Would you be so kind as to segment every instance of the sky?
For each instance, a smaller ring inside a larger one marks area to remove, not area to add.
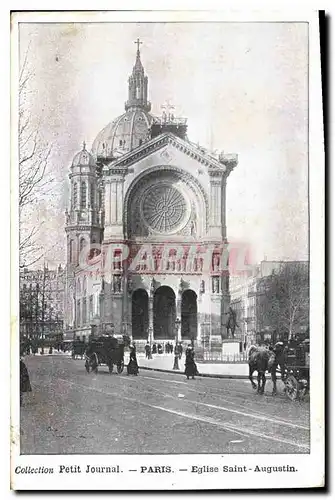
[[[39,123],[44,142],[53,145],[48,168],[53,182],[48,194],[38,200],[30,221],[42,223],[38,237],[50,266],[65,262],[64,212],[68,204],[68,174],[72,159],[85,140],[89,149],[100,130],[124,111],[124,103],[127,98],[127,81],[135,61],[136,47],[133,42],[139,37],[141,41],[141,59],[149,80],[149,95],[153,114],[160,115],[162,104],[169,100],[175,107],[175,115],[188,118],[188,136],[191,141],[213,150],[239,154],[239,164],[229,177],[227,184],[227,231],[229,240],[246,242],[250,247],[253,260],[306,260],[308,256],[308,23],[278,23],[267,23],[20,23],[19,46],[21,61],[26,53],[30,70],[28,106],[32,125]]]

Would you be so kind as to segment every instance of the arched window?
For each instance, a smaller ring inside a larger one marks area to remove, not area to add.
[[[78,188],[77,183],[74,183],[73,186],[73,207],[75,208],[77,207],[78,197]]]
[[[82,304],[82,323],[84,326],[87,322],[87,307],[86,298],[84,298]]]
[[[95,206],[95,186],[92,182],[91,186],[90,197],[90,202],[91,208],[94,208]]]
[[[72,263],[74,262],[74,241],[72,240],[70,240],[69,245],[69,262]]]
[[[92,319],[94,315],[94,296],[92,295],[90,295],[89,300],[89,320],[93,320]]]
[[[76,325],[79,326],[80,326],[80,300],[77,300],[76,303]]]
[[[122,267],[122,263],[121,259],[122,255],[121,254],[121,249],[120,251],[119,249],[114,252],[114,270],[121,270]]]
[[[87,204],[87,191],[86,182],[82,182],[81,185],[81,208],[86,208]]]

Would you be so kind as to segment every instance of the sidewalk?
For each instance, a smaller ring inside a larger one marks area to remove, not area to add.
[[[249,375],[248,363],[217,363],[213,364],[207,363],[201,363],[197,362],[197,365],[200,376],[220,378],[236,378],[247,379]],[[145,358],[145,354],[137,354],[138,363],[140,369],[154,370],[158,371],[176,373],[184,373],[185,365],[185,356],[183,355],[181,360],[179,360],[179,370],[173,370],[174,359],[174,355],[172,354],[153,355],[153,359],[149,360]]]

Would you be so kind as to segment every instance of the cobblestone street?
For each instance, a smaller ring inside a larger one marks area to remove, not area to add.
[[[109,374],[106,367],[101,366],[97,375],[85,373],[84,360],[72,360],[69,356],[57,355],[53,356],[29,356],[25,359],[29,372],[33,392],[25,394],[21,412],[21,454],[105,454],[226,453],[309,453],[309,402],[292,402],[284,397],[282,384],[278,383],[279,393],[275,398],[271,396],[272,384],[268,380],[264,397],[254,393],[248,380],[201,378],[187,380],[182,374],[164,373],[141,369],[138,377],[126,376],[126,369],[122,375]]]

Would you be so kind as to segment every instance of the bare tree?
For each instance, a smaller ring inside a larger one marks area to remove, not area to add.
[[[47,167],[51,152],[52,146],[45,143],[40,132],[41,127],[39,123],[34,124],[30,107],[29,98],[29,83],[33,76],[32,72],[28,69],[28,50],[23,61],[19,77],[19,120],[18,129],[19,163],[19,197],[20,241],[19,245],[20,259],[20,267],[27,267],[38,261],[43,256],[43,250],[37,243],[36,239],[39,228],[37,224],[32,224],[30,216],[34,205],[37,203],[39,195],[46,192],[46,187],[52,180],[47,174]]]
[[[270,328],[273,332],[275,330],[279,333],[286,333],[290,340],[294,333],[298,332],[301,327],[308,328],[309,322],[309,271],[308,264],[303,262],[289,262],[283,264],[279,271],[263,279],[260,292],[258,296],[258,307],[259,323],[262,329]]]

